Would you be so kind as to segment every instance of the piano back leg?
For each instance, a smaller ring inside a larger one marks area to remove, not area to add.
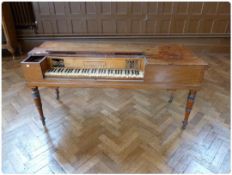
[[[59,88],[58,87],[55,89],[56,93],[56,99],[59,100]]]
[[[170,96],[168,102],[168,103],[172,103],[172,102],[174,98],[174,92],[176,91],[172,90],[171,89]]]
[[[39,87],[36,87],[32,88],[32,96],[34,100],[34,102],[39,113],[41,121],[42,121],[43,126],[45,126],[46,122],[45,124],[45,118],[43,112],[41,100],[40,95],[38,88]]]

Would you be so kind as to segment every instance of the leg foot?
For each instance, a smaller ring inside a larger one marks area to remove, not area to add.
[[[46,125],[45,120],[45,118],[43,112],[42,105],[39,92],[38,87],[34,87],[36,88],[32,88],[32,96],[34,100],[34,102],[36,106],[40,116],[41,121],[44,126]]]
[[[56,88],[56,99],[59,100],[59,88]]]
[[[171,90],[170,99],[169,97],[168,103],[172,103],[172,102],[174,98],[174,92],[175,91]]]
[[[189,122],[184,120],[182,123],[182,129],[186,129],[188,123]]]
[[[172,94],[169,99],[168,103],[172,103],[174,97],[173,94]]]

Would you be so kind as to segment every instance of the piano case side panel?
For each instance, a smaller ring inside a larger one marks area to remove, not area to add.
[[[49,68],[48,62],[46,58],[44,59],[40,62],[36,63],[22,63],[22,69],[26,80],[29,81],[39,81],[43,80],[45,71]]]
[[[203,80],[204,72],[205,69],[204,66],[181,66],[169,65],[171,66],[163,65],[147,65],[145,69],[145,74],[144,81],[147,83],[158,83],[177,84],[185,84],[194,85],[201,84]]]
[[[37,81],[43,79],[43,73],[42,75],[40,64],[22,64],[22,68],[24,73],[24,76],[27,81]]]

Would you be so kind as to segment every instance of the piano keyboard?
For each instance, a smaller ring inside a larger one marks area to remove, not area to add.
[[[45,71],[45,76],[50,77],[69,77],[76,78],[80,77],[93,78],[133,78],[137,79],[138,78],[140,79],[144,77],[144,75],[143,71],[128,69],[87,69],[80,69],[62,68],[51,68],[53,69],[49,69],[46,73]]]

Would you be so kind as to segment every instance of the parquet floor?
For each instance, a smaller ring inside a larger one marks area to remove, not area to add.
[[[168,104],[169,92],[162,90],[153,91],[143,90],[93,89],[60,89],[60,101],[56,101],[54,89],[40,89],[42,101],[47,123],[47,131],[43,129],[37,112],[32,102],[30,89],[26,88],[19,65],[19,60],[13,62],[8,58],[3,58],[2,83],[2,169],[3,173],[230,173],[230,167],[230,56],[225,54],[202,54],[203,59],[209,63],[210,67],[205,76],[206,80],[201,91],[197,95],[196,102],[190,117],[190,123],[185,131],[180,130],[183,117],[187,91],[176,91],[174,100],[172,104]]]

